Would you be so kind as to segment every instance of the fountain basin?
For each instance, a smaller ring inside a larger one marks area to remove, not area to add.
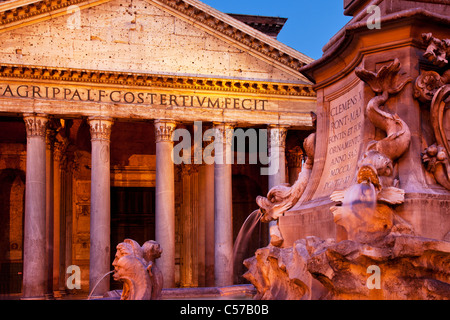
[[[220,287],[205,287],[183,288],[166,288],[162,290],[162,300],[251,300],[256,293],[255,287],[251,284],[245,284],[241,285],[236,285]],[[101,300],[119,300],[123,290],[114,290],[106,293]]]

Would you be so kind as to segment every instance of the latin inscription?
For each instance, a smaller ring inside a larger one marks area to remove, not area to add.
[[[329,134],[327,140],[328,145],[324,172],[318,191],[328,194],[335,190],[346,188],[350,183],[354,175],[356,167],[362,139],[362,132],[364,117],[364,107],[362,89],[356,86],[341,96],[335,99],[330,101],[329,117],[330,125]]]
[[[70,101],[99,102],[112,103],[135,104],[144,104],[174,107],[194,107],[224,109],[256,110],[265,111],[269,104],[269,100],[231,97],[216,97],[208,95],[188,95],[170,94],[158,92],[142,92],[119,90],[110,90],[79,88],[70,88],[32,85],[19,85],[5,84],[0,86],[0,97],[10,97],[40,99],[52,99]]]

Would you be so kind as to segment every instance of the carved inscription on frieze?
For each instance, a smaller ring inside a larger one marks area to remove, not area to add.
[[[189,94],[175,93],[171,91],[148,91],[144,90],[138,91],[129,89],[125,90],[118,90],[76,87],[50,86],[23,84],[14,84],[0,83],[0,97],[13,98],[47,99],[69,101],[93,102],[102,103],[117,103],[133,105],[152,105],[175,108],[178,107],[191,107],[217,109],[228,109],[266,111],[275,110],[277,107],[271,101],[263,99],[258,99],[228,95],[220,95],[200,94],[193,92]]]
[[[327,149],[326,160],[322,177],[318,189],[318,197],[330,194],[333,190],[346,188],[351,183],[356,168],[362,140],[362,133],[364,118],[363,85],[357,84],[337,97],[333,97],[329,102],[329,108],[328,112],[329,122],[329,133],[327,139]]]

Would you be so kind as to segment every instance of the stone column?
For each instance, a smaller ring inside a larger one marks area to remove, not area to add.
[[[199,247],[199,239],[200,235],[199,224],[199,212],[198,189],[198,169],[197,165],[191,164],[181,164],[182,186],[182,205],[181,220],[180,222],[182,235],[181,233],[182,243],[180,253],[181,258],[180,275],[180,283],[182,287],[195,287],[199,286],[199,264],[200,256],[202,253]]]
[[[64,289],[59,291],[64,294],[66,288],[66,281],[69,276],[66,272],[68,266],[72,265],[72,246],[73,222],[72,224],[73,216],[73,185],[74,171],[77,170],[77,165],[74,160],[75,157],[73,151],[71,152],[66,152],[64,158],[62,172],[63,182],[62,180],[63,190],[63,208],[62,213],[64,217],[63,227],[64,229],[62,236],[64,242],[64,246],[61,264],[62,265],[61,276],[61,283]]]
[[[269,182],[269,190],[273,187],[281,184],[286,182],[286,165],[285,148],[285,144],[287,132],[287,128],[280,126],[270,126],[268,134],[269,140],[268,146],[269,148],[269,153],[271,164],[273,163],[278,166],[278,170],[274,171],[273,174],[268,176]]]
[[[53,297],[53,272],[54,238],[54,209],[53,205],[54,197],[54,187],[53,183],[54,165],[54,145],[56,130],[52,128],[51,129],[48,124],[46,131],[46,249],[47,253],[45,262],[47,270],[47,286],[45,295],[47,300]]]
[[[199,196],[199,212],[201,224],[200,228],[204,230],[201,233],[204,244],[201,249],[204,250],[203,254],[204,274],[203,281],[201,284],[208,287],[211,287],[215,285],[214,269],[215,251],[215,243],[214,236],[215,238],[214,223],[214,164],[204,162],[199,168],[199,182],[198,186],[199,190],[198,192]],[[203,141],[199,149],[204,154],[206,148],[209,144],[215,142]]]
[[[68,142],[63,139],[55,142],[54,153],[54,168],[53,181],[54,195],[53,199],[54,233],[53,267],[53,281],[54,297],[61,297],[64,292],[64,285],[60,286],[65,278],[60,276],[63,274],[61,268],[64,264],[64,256],[63,254],[65,250],[64,246],[65,240],[65,236],[63,224],[65,220],[61,210],[62,202],[61,204],[62,196],[62,176],[61,163],[65,149]]]
[[[269,174],[268,179],[268,188],[269,190],[275,186],[286,183],[286,169],[285,148],[285,144],[287,132],[287,128],[280,126],[270,126],[268,134],[269,141],[268,146],[269,150],[270,166],[274,168],[274,170],[270,170],[272,174]],[[277,221],[270,221],[269,224],[269,230],[275,226],[277,226]],[[272,232],[269,231],[269,237]]]
[[[204,190],[205,203],[205,250],[205,286],[214,286],[215,281],[214,272],[215,250],[214,209],[214,164],[204,164],[205,186]]]
[[[215,132],[214,149],[215,153],[214,162],[214,203],[215,253],[215,280],[216,286],[225,286],[233,284],[233,239],[232,206],[232,153],[231,147],[233,132],[233,126],[229,124],[221,123],[214,125]]]
[[[26,126],[27,136],[25,206],[24,227],[23,274],[23,299],[43,299],[46,289],[46,284],[47,270],[44,261],[46,254],[46,143],[45,139],[46,135],[46,127],[48,119],[45,115],[28,114],[24,114],[24,119]]]
[[[112,269],[110,258],[110,139],[111,129],[113,122],[111,118],[99,118],[93,117],[88,120],[90,127],[92,151],[91,152],[91,199],[90,222],[90,259],[89,280],[90,292],[97,286],[91,296],[102,295],[109,290],[109,276],[103,276]]]
[[[155,240],[160,244],[163,251],[161,257],[156,261],[157,265],[164,275],[164,288],[170,288],[175,286],[175,209],[174,176],[174,165],[172,157],[173,145],[172,135],[176,125],[175,121],[167,120],[155,120],[156,153],[156,173],[155,208]]]

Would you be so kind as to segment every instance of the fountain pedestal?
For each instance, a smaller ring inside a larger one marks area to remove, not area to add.
[[[283,246],[291,246],[295,240],[309,236],[327,238],[346,239],[346,232],[340,227],[335,225],[330,208],[334,205],[329,196],[336,190],[343,190],[355,183],[357,164],[370,141],[383,139],[387,134],[371,123],[365,115],[365,108],[371,99],[377,94],[355,74],[355,68],[361,67],[374,73],[391,63],[397,58],[401,64],[400,74],[411,79],[398,94],[390,96],[385,106],[387,112],[397,115],[406,122],[411,132],[411,142],[407,151],[396,161],[394,169],[399,182],[399,187],[405,190],[405,202],[396,207],[396,212],[413,226],[419,236],[450,240],[450,221],[447,216],[450,211],[450,191],[437,182],[422,163],[423,149],[435,142],[430,115],[430,101],[424,103],[415,97],[415,80],[428,70],[433,70],[442,75],[449,65],[440,68],[423,56],[428,46],[422,39],[422,33],[432,33],[433,37],[440,39],[450,38],[450,6],[434,1],[375,1],[380,9],[380,29],[370,29],[374,16],[366,11],[365,1],[345,1],[346,13],[354,18],[326,44],[323,57],[304,67],[301,72],[314,81],[317,94],[317,139],[315,149],[315,159],[310,181],[299,202],[279,219],[280,229],[285,241]]]
[[[318,104],[314,150],[306,185],[300,183],[306,176],[302,173],[291,188],[275,187],[269,191],[267,198],[258,197],[257,202],[263,215],[262,221],[279,220],[279,229],[284,242],[279,246],[270,245],[256,251],[255,256],[244,261],[248,271],[244,276],[257,288],[256,299],[450,299],[450,161],[450,5],[440,1],[388,0],[347,0],[346,13],[355,17],[325,46],[324,57],[302,68],[301,72],[314,81]],[[302,194],[298,200],[292,194]]]

